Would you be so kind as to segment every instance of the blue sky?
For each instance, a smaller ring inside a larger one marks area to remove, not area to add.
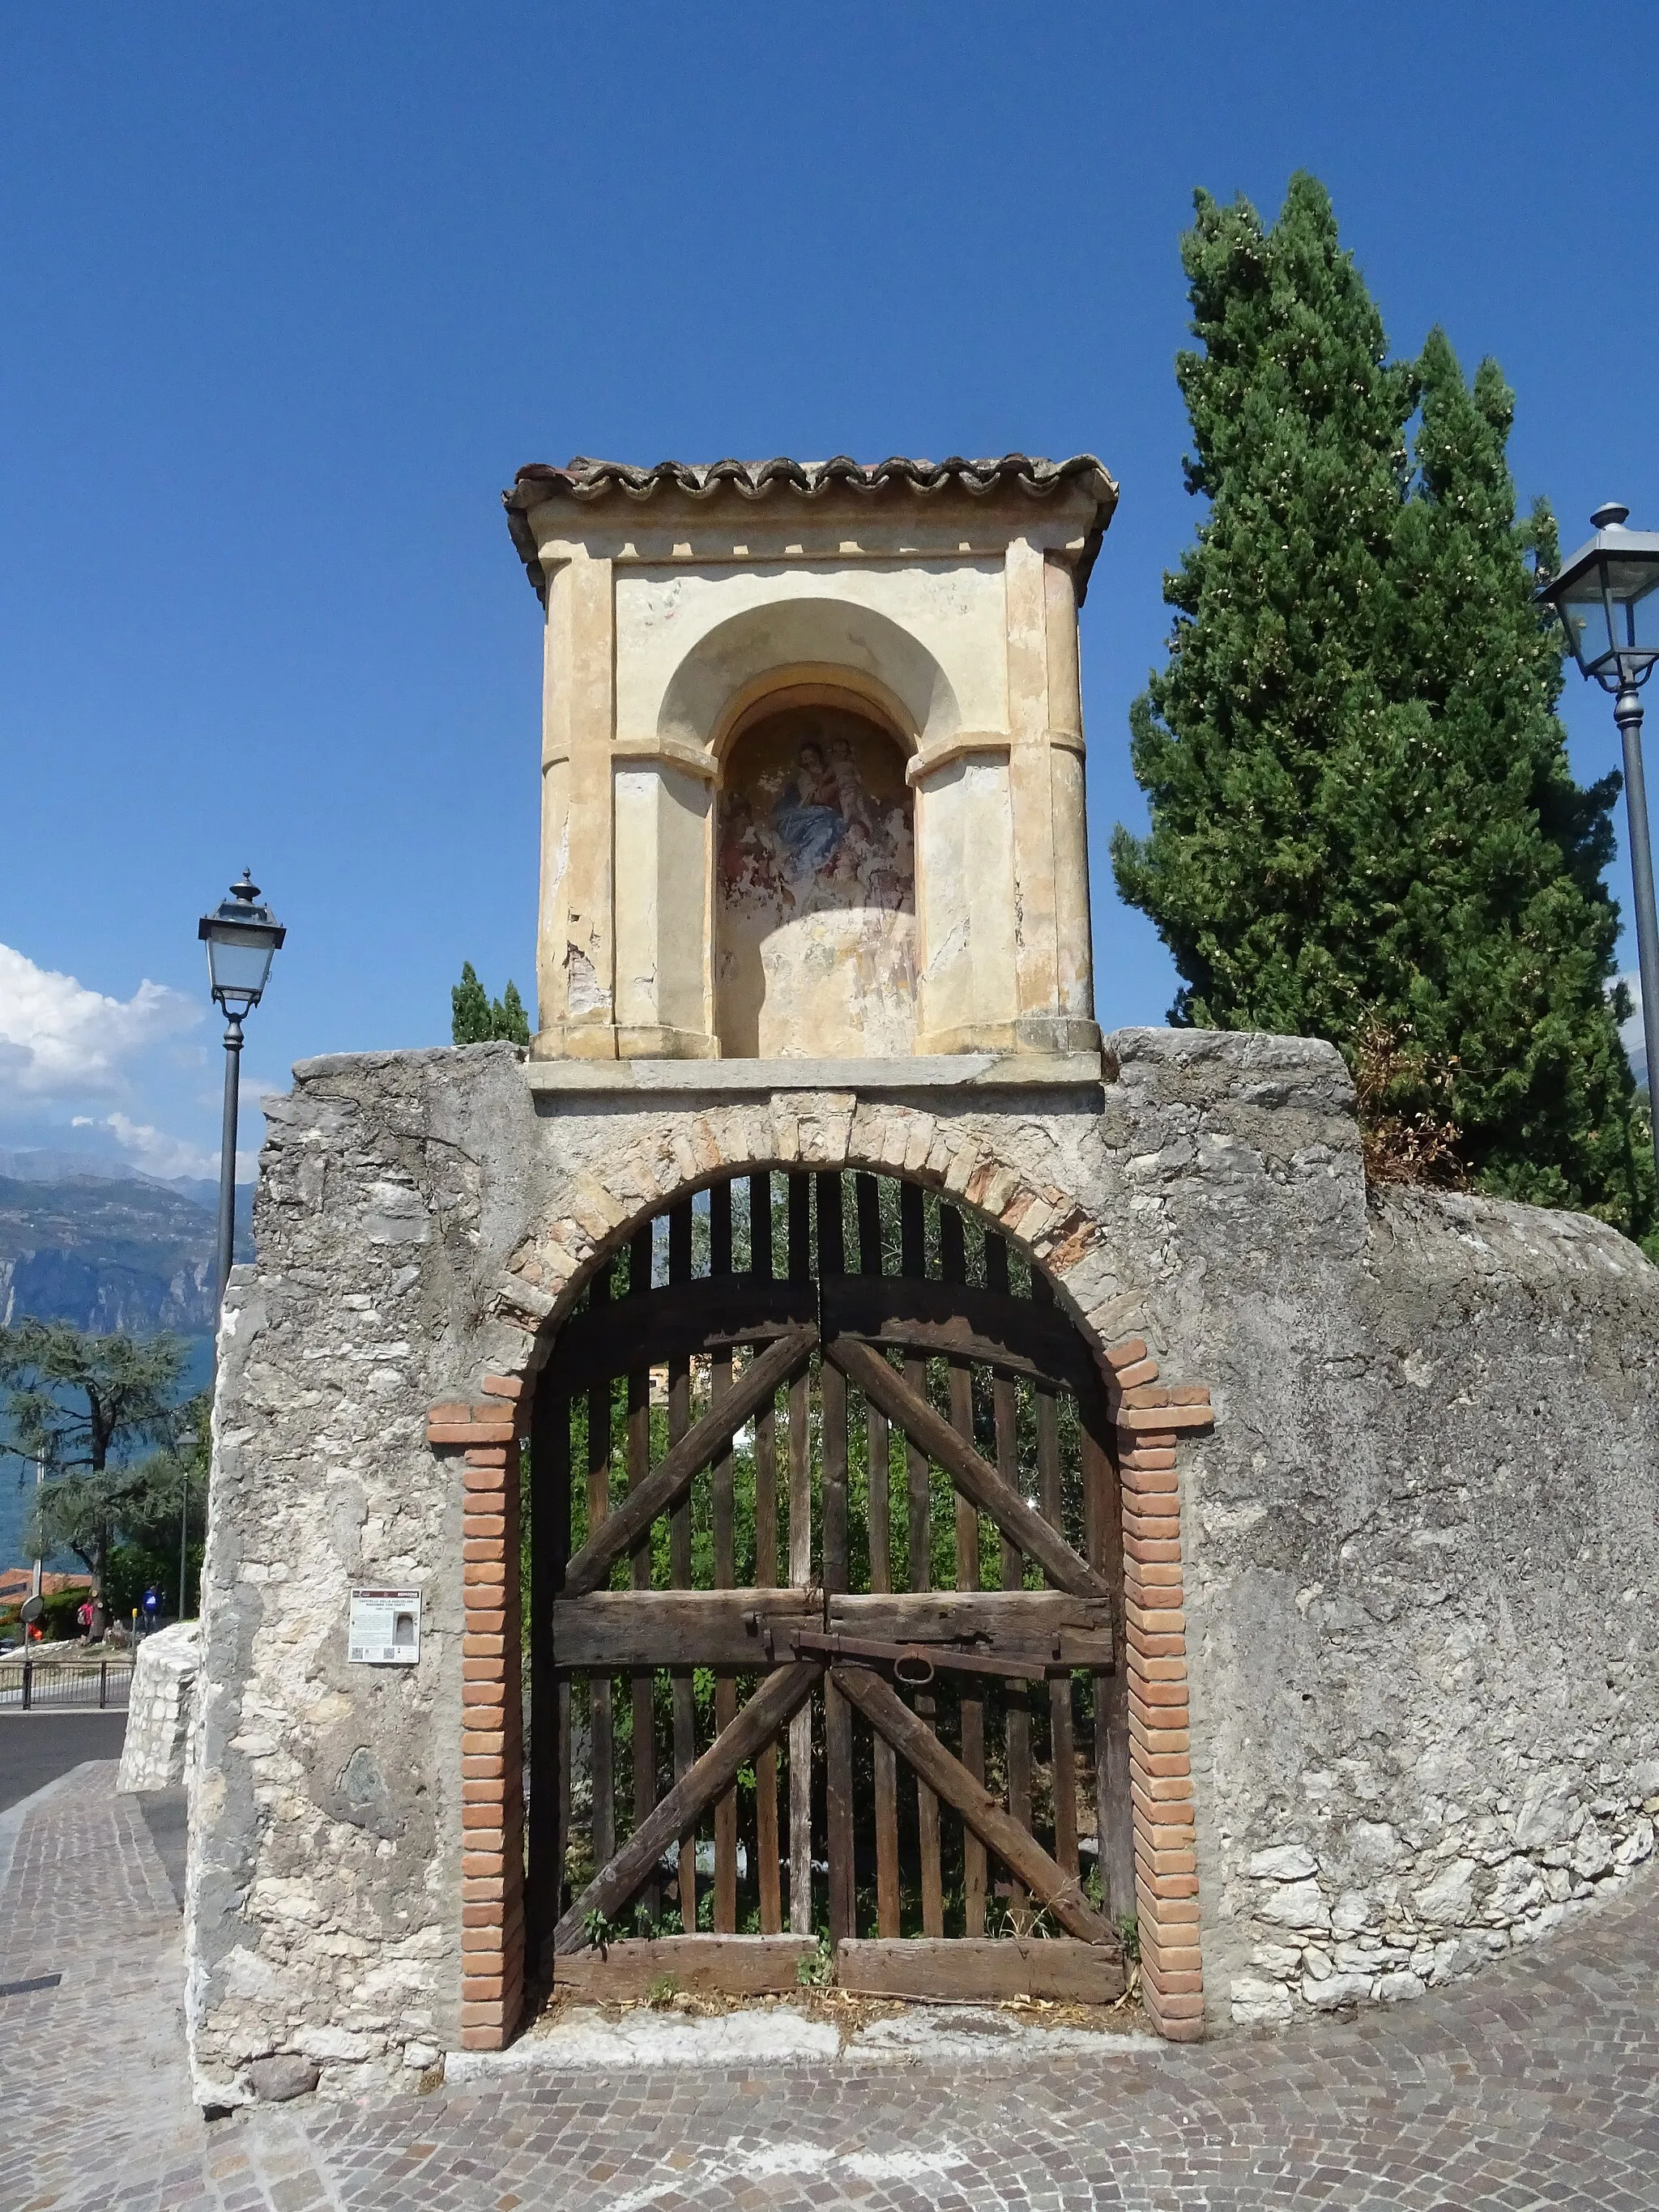
[[[1180,483],[1185,425],[1170,368],[1186,321],[1177,243],[1195,184],[1275,210],[1297,166],[1322,176],[1401,352],[1441,320],[1467,364],[1495,352],[1520,398],[1512,453],[1522,498],[1548,493],[1571,545],[1604,496],[1658,524],[1654,131],[1659,15],[1567,8],[777,6],[112,6],[5,10],[0,54],[0,1144],[98,1148],[167,1173],[212,1166],[221,1062],[193,925],[246,860],[291,933],[248,1037],[250,1089],[270,1088],[303,1054],[446,1041],[449,986],[469,956],[492,988],[533,980],[538,611],[511,549],[496,495],[531,459],[1097,451],[1123,489],[1084,617],[1099,1008],[1106,1024],[1162,1018],[1175,979],[1151,928],[1117,903],[1103,855],[1112,822],[1144,818],[1127,763],[1126,711],[1166,634],[1159,585],[1196,520]],[[1607,705],[1572,681],[1566,708],[1581,775],[1616,757]]]

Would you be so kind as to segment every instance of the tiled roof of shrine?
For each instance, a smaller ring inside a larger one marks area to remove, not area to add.
[[[1079,603],[1100,540],[1119,497],[1117,484],[1095,455],[1079,454],[1058,462],[1017,453],[997,459],[951,457],[939,462],[896,456],[868,466],[843,455],[822,462],[803,462],[782,456],[763,461],[724,460],[708,465],[666,461],[646,469],[578,455],[562,468],[542,463],[522,467],[503,499],[515,544],[533,583],[541,589],[540,562],[526,518],[530,508],[562,497],[586,506],[613,497],[644,503],[665,489],[702,501],[729,489],[745,499],[760,501],[779,491],[811,501],[841,489],[871,497],[900,486],[922,496],[956,488],[981,497],[1012,487],[1038,500],[1073,482],[1094,495],[1097,516],[1077,571]]]

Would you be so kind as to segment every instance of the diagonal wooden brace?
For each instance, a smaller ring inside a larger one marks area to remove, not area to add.
[[[963,1765],[881,1678],[866,1668],[839,1665],[831,1669],[831,1681],[936,1794],[954,1807],[969,1827],[1073,1936],[1094,1943],[1112,1943],[1116,1939],[1110,1923],[1085,1900],[1077,1877],[1068,1876],[1034,1838]]]
[[[610,1917],[622,1910],[646,1880],[665,1851],[688,1832],[734,1781],[739,1770],[783,1729],[822,1680],[821,1666],[798,1662],[769,1674],[755,1695],[648,1815],[565,1912],[553,1930],[552,1945],[555,1953],[575,1952],[586,1942],[583,1923],[595,1910]]]
[[[613,1565],[641,1542],[653,1520],[677,1504],[702,1468],[719,1455],[752,1415],[769,1404],[775,1392],[804,1366],[819,1341],[816,1324],[806,1324],[780,1339],[744,1369],[726,1396],[688,1431],[652,1473],[617,1505],[568,1565],[562,1595],[580,1598],[602,1587]]]
[[[902,1428],[913,1442],[949,1473],[957,1488],[978,1509],[988,1515],[1011,1542],[1042,1567],[1054,1585],[1076,1595],[1110,1597],[1110,1586],[997,1472],[932,1406],[904,1381],[881,1353],[847,1336],[839,1336],[824,1344],[824,1355],[863,1391],[867,1399]]]

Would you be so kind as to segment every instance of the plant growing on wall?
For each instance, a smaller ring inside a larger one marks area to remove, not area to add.
[[[452,1042],[458,1045],[502,1040],[527,1047],[531,1040],[527,1016],[514,981],[508,980],[502,997],[491,1001],[470,962],[463,963],[461,981],[452,989]]]
[[[1176,615],[1168,662],[1132,709],[1132,759],[1150,801],[1151,835],[1116,831],[1112,853],[1120,890],[1157,923],[1183,978],[1172,1020],[1330,1037],[1357,1073],[1371,1168],[1591,1211],[1634,1235],[1651,1227],[1654,1200],[1644,1115],[1616,1032],[1623,1008],[1610,991],[1618,915],[1604,884],[1617,778],[1582,788],[1571,777],[1559,719],[1561,641],[1534,605],[1534,563],[1554,559],[1554,526],[1543,507],[1518,525],[1505,448],[1514,404],[1493,362],[1468,384],[1441,331],[1415,362],[1390,362],[1380,316],[1338,234],[1324,188],[1301,174],[1271,228],[1242,199],[1225,208],[1201,192],[1182,249],[1200,350],[1176,361],[1194,439],[1187,481],[1210,511],[1164,593]]]

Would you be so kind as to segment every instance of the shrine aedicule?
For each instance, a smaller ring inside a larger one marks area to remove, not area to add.
[[[1077,614],[1117,489],[1091,456],[1054,464],[1014,454],[997,462],[771,463],[638,470],[592,461],[521,470],[507,501],[516,544],[546,608],[538,1055],[647,1059],[1069,1053],[1095,1050]]]

